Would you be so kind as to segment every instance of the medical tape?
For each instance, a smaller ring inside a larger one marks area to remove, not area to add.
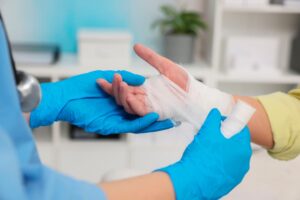
[[[185,91],[176,84],[163,75],[153,76],[147,79],[142,87],[145,91],[147,95],[146,104],[149,111],[158,113],[160,117],[160,120],[171,119],[176,122],[187,122],[193,125],[197,131],[201,128],[207,116],[212,109],[217,108],[223,116],[228,118],[222,123],[222,133],[227,138],[231,137],[242,130],[248,123],[255,111],[252,107],[245,103],[240,101],[236,103],[231,95],[209,87],[198,81],[187,72],[185,71],[188,75],[188,79],[187,90]]]

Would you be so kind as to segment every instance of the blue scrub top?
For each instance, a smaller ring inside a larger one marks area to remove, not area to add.
[[[0,19],[0,160],[0,200],[11,200],[36,199],[40,200],[47,199],[94,199],[105,199],[103,192],[95,185],[82,181],[73,179],[57,172],[45,166],[41,163],[31,131],[22,114],[12,70],[8,46],[3,23]]]

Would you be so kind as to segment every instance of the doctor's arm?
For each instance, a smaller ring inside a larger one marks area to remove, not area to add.
[[[158,170],[151,174],[125,180],[99,184],[99,187],[77,180],[67,177],[39,164],[31,169],[23,172],[26,178],[26,183],[30,185],[31,197],[39,197],[29,199],[44,199],[45,195],[51,195],[50,199],[105,199],[105,197],[109,200],[136,200],[143,199],[156,200],[160,199],[165,200],[206,199],[218,199],[227,194],[242,181],[249,168],[251,155],[250,136],[247,126],[241,132],[227,140],[220,131],[221,127],[222,116],[218,110],[214,109],[210,113],[202,127],[190,145],[187,147],[179,161],[169,166]]]
[[[108,200],[120,200],[118,199],[127,200],[137,200],[142,199],[157,200],[161,199],[162,200],[175,200],[175,193],[172,184],[171,180],[167,174],[162,172],[156,172],[151,174],[124,180],[116,181],[108,183],[103,183],[99,184],[100,188],[104,191]]]
[[[247,126],[241,132],[227,140],[220,131],[222,116],[218,110],[213,109],[210,113],[201,129],[195,137],[193,141],[186,149],[179,161],[167,167],[158,170],[151,174],[125,180],[108,183],[104,183],[100,184],[101,189],[103,190],[109,200],[116,200],[120,199],[127,200],[136,200],[140,199],[157,200],[159,199],[166,200],[205,199],[218,199],[227,194],[242,181],[249,168],[251,155],[250,136]]]

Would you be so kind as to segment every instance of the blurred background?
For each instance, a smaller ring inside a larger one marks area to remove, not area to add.
[[[164,4],[178,5],[185,4],[184,1],[166,0],[160,0],[153,2],[143,0],[139,1],[129,0],[112,0],[108,2],[103,0],[90,0],[86,1],[74,0],[66,0],[62,1],[58,0],[46,0],[42,1],[34,0],[28,0],[24,1],[18,0],[0,0],[1,9],[6,19],[7,26],[11,40],[22,42],[42,42],[55,43],[59,45],[63,52],[77,53],[77,44],[76,37],[79,30],[83,28],[95,28],[119,30],[124,30],[130,32],[134,37],[134,41],[142,42],[156,49],[161,49],[161,39],[157,31],[152,31],[151,24],[161,15],[159,7]],[[189,0],[185,7],[200,11],[202,7],[202,1],[194,0]]]
[[[157,74],[154,70],[135,56],[132,50],[133,43],[142,43],[181,64],[201,82],[233,94],[246,95],[262,95],[277,91],[286,92],[295,87],[300,83],[300,6],[300,0],[158,0],[154,1],[140,0],[41,0],[0,0],[0,9],[3,15],[13,47],[13,52],[19,68],[36,76],[43,82],[61,80],[74,75],[98,69],[125,69],[147,76]],[[34,130],[39,151],[44,163],[64,173],[92,182],[145,173],[172,163],[178,160],[190,139],[186,133],[193,131],[187,123],[168,131],[137,136],[130,133],[122,136],[104,137],[98,135],[84,133],[81,129],[64,123],[57,123],[52,126]],[[278,161],[270,158],[264,149],[253,145],[254,154],[252,160],[250,172],[241,185],[224,199],[300,199],[300,158],[288,162]]]

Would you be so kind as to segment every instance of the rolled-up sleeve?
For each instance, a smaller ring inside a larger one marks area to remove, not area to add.
[[[279,92],[268,95],[258,97],[258,99],[266,110],[268,116],[270,121],[273,134],[274,144],[274,149],[269,150],[269,154],[273,157],[280,160],[290,160],[296,158],[300,153],[300,93],[300,89],[295,89],[287,94]]]

